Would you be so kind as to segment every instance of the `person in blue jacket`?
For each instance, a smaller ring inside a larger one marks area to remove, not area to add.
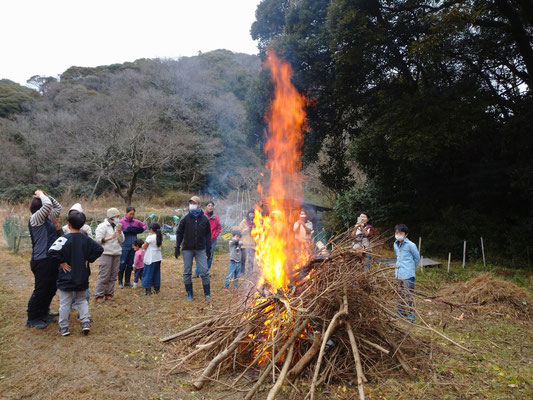
[[[408,227],[404,224],[399,224],[395,226],[395,234],[394,251],[396,255],[395,274],[395,278],[399,280],[400,288],[400,297],[398,307],[398,315],[401,317],[407,317],[412,323],[416,319],[412,308],[413,304],[412,300],[415,283],[416,267],[420,260],[420,255],[416,245],[407,238],[408,234]]]

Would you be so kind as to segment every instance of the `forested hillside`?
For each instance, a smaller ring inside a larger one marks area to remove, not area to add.
[[[319,161],[322,182],[338,194],[337,209],[338,226],[353,225],[360,209],[369,210],[375,225],[390,226],[402,221],[412,226],[412,236],[425,238],[425,248],[446,257],[449,250],[456,256],[461,254],[463,240],[468,240],[470,256],[480,256],[480,236],[484,236],[492,255],[515,265],[519,262],[531,265],[533,225],[533,8],[529,1],[507,0],[410,1],[404,0],[377,0],[359,1],[337,0],[263,0],[258,7],[251,33],[259,41],[263,58],[268,46],[291,63],[295,71],[294,83],[311,99],[308,110],[310,132],[306,135],[305,152],[308,161]],[[261,141],[257,133],[264,124],[260,116],[271,90],[268,77],[266,73],[256,84],[255,104],[249,117],[250,138]],[[355,173],[360,171],[366,177],[358,185]]]
[[[0,157],[3,161],[0,176],[0,190],[5,200],[32,193],[32,185],[55,187],[55,191],[71,190],[77,195],[88,196],[93,192],[99,194],[115,190],[128,204],[134,194],[144,192],[161,193],[169,189],[198,190],[220,195],[249,183],[250,169],[257,171],[259,160],[255,152],[249,148],[244,130],[246,115],[244,103],[253,79],[260,73],[259,57],[218,50],[177,60],[163,59],[142,59],[127,63],[89,68],[73,66],[61,74],[60,78],[34,76],[28,82],[34,91],[6,80],[0,81]]]

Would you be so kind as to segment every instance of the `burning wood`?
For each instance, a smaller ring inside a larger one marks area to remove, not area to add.
[[[389,268],[363,271],[363,252],[353,250],[348,232],[331,239],[327,246],[318,246],[316,254],[312,253],[310,244],[297,240],[295,233],[304,223],[291,225],[299,213],[299,204],[287,204],[286,198],[302,198],[300,151],[305,127],[305,98],[297,92],[290,82],[291,71],[289,66],[270,54],[267,61],[273,76],[275,96],[267,116],[270,136],[265,146],[268,158],[267,167],[270,171],[268,191],[265,197],[260,186],[259,191],[266,204],[256,209],[252,233],[256,239],[256,256],[261,276],[241,303],[204,322],[163,340],[181,339],[194,349],[176,361],[172,371],[188,370],[188,362],[194,360],[208,363],[193,384],[198,391],[209,381],[217,381],[238,391],[246,392],[245,399],[251,399],[262,385],[271,379],[273,384],[267,398],[274,399],[286,381],[298,392],[296,381],[309,381],[308,397],[313,400],[317,386],[331,382],[357,382],[360,398],[364,399],[364,384],[369,376],[378,376],[381,372],[401,367],[408,375],[415,375],[411,364],[418,361],[412,357],[425,347],[402,327],[402,321],[392,321],[398,302],[398,290]],[[221,381],[220,376],[232,372],[237,374],[231,383]],[[310,228],[305,227],[305,239]]]

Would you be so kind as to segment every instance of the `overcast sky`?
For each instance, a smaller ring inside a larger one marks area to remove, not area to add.
[[[256,43],[251,39],[249,31],[255,17],[255,9],[261,0],[93,0],[89,1],[69,0],[0,0],[0,33],[1,43],[0,79],[6,78],[24,84],[32,75],[57,76],[73,65],[91,67],[134,60],[140,58],[192,56],[196,54],[222,48],[237,52],[257,54]]]

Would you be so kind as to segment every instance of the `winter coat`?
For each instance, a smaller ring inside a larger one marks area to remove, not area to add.
[[[246,218],[244,219],[243,219],[239,225],[239,230],[242,236],[241,239],[243,244],[242,247],[245,248],[255,248],[256,244],[254,239],[251,234],[251,230],[249,226]]]
[[[211,225],[208,218],[199,210],[194,210],[185,215],[180,221],[176,234],[176,248],[179,248],[183,241],[183,250],[201,250],[206,249],[209,253],[211,249]]]
[[[133,244],[137,238],[137,235],[143,232],[147,229],[147,225],[143,222],[139,220],[135,219],[130,219],[125,216],[117,222],[122,225],[122,231],[125,238],[121,245],[123,249],[130,250]]]
[[[71,233],[57,239],[53,244],[48,251],[48,256],[60,263],[66,263],[70,266],[71,270],[66,273],[60,266],[57,281],[57,288],[64,291],[82,291],[87,289],[89,285],[90,268],[88,263],[94,262],[104,251],[103,247],[87,236],[80,233]]]
[[[220,219],[218,215],[213,213],[211,217],[206,211],[205,213],[206,217],[209,219],[211,230],[211,241],[214,241],[220,234],[222,228],[221,226]]]
[[[122,251],[121,243],[123,243],[125,239],[123,232],[115,238],[107,242],[103,242],[104,238],[112,236],[115,231],[115,225],[110,223],[107,219],[98,226],[95,231],[95,238],[96,242],[102,245],[104,249],[103,255],[121,255]]]

